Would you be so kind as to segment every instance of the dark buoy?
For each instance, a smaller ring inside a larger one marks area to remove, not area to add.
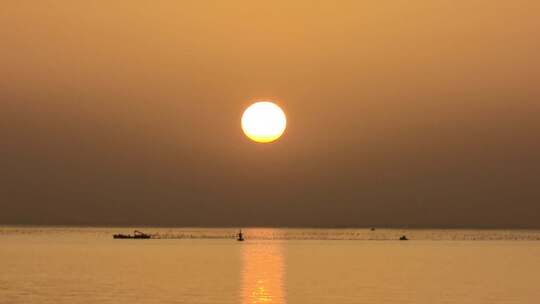
[[[242,232],[241,229],[240,230],[237,236],[237,241],[243,241],[245,240]]]

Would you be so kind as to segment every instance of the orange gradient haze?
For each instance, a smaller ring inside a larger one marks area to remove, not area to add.
[[[42,0],[38,1],[3,1],[0,13],[0,169],[0,224],[159,225],[201,226],[296,226],[323,227],[348,226],[469,227],[540,227],[540,85],[540,1],[527,0],[301,1],[90,1]],[[246,139],[239,125],[239,116],[258,96],[278,96],[288,117],[286,134],[271,144],[256,144]]]

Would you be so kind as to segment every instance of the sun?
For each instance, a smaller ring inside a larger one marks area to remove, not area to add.
[[[272,142],[281,137],[285,130],[286,126],[286,116],[282,109],[274,103],[270,101],[259,101],[248,107],[244,112],[241,120],[241,124],[243,131],[247,137],[256,142],[263,143],[267,143]]]

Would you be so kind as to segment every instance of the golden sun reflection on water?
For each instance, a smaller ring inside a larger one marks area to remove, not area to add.
[[[249,241],[242,244],[242,304],[257,304],[261,303],[286,304],[286,295],[284,289],[285,269],[282,243],[270,241]]]

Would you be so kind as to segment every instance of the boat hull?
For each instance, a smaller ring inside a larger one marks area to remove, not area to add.
[[[152,237],[149,235],[128,235],[120,234],[116,234],[112,236],[114,237],[112,238],[117,239],[149,239]]]

